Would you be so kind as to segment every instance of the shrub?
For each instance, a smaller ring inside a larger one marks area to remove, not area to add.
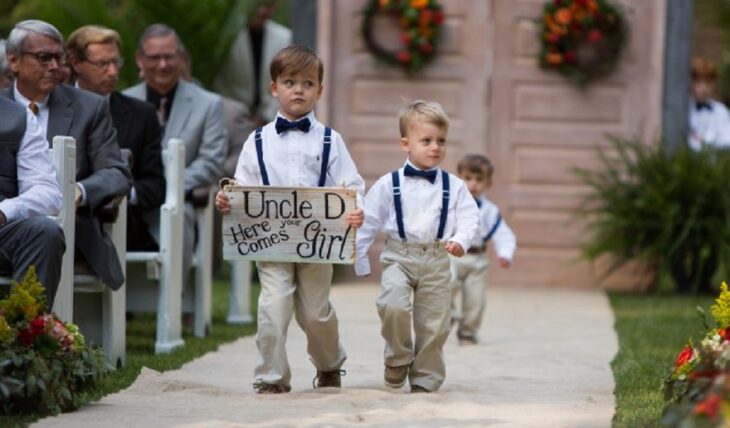
[[[598,170],[576,169],[577,176],[592,189],[577,212],[588,217],[588,239],[582,244],[583,255],[592,260],[604,255],[611,255],[615,262],[612,267],[616,268],[631,260],[638,259],[657,266],[661,271],[670,273],[680,292],[709,291],[712,277],[720,264],[728,268],[728,245],[730,241],[730,207],[728,187],[730,182],[730,162],[726,154],[710,150],[696,152],[684,147],[671,152],[659,145],[649,146],[636,139],[623,139],[611,137],[610,150],[599,149],[600,166]]]

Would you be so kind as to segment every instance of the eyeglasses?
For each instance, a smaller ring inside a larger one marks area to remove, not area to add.
[[[167,63],[175,61],[179,58],[179,54],[177,53],[172,54],[168,54],[148,55],[142,52],[142,56],[148,61],[154,63],[158,63],[163,60]]]
[[[117,69],[121,69],[124,63],[124,58],[116,58],[118,59],[99,61],[94,61],[87,59],[83,60],[89,63],[104,71],[108,69],[111,65],[115,65]]]
[[[37,62],[42,66],[46,66],[50,64],[53,59],[59,66],[64,64],[66,60],[66,56],[64,52],[43,52],[45,51],[31,52],[27,51],[22,53],[24,55],[28,55],[34,57]]]

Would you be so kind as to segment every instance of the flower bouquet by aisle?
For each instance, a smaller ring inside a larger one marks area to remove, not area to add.
[[[53,414],[77,408],[82,394],[110,370],[101,351],[88,346],[76,325],[60,321],[54,313],[45,313],[44,288],[37,280],[35,269],[31,268],[20,283],[13,283],[10,294],[0,301],[0,408],[3,414],[26,413]]]
[[[665,405],[662,417],[662,425],[676,427],[730,427],[730,293],[727,284],[723,282],[720,295],[711,307],[711,313],[715,324],[712,328],[706,320],[704,311],[699,310],[703,317],[706,333],[703,339],[697,344],[690,343],[684,347],[676,357],[673,370],[664,383]]]

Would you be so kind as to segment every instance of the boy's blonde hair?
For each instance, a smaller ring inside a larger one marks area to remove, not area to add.
[[[320,85],[323,80],[323,63],[319,57],[311,50],[305,46],[297,45],[291,45],[279,51],[273,59],[270,65],[270,72],[271,80],[275,82],[280,75],[288,76],[311,70],[317,70]]]
[[[715,80],[718,74],[718,70],[717,66],[715,62],[709,59],[701,57],[693,57],[691,65],[691,74],[693,80]]]
[[[401,138],[406,137],[408,129],[413,122],[418,120],[435,125],[437,128],[448,131],[449,118],[439,103],[432,101],[416,100],[411,103],[403,112],[400,117],[399,121]]]

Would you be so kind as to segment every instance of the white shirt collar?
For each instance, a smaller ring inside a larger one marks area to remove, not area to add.
[[[31,101],[20,93],[17,87],[17,79],[13,85],[14,96],[16,100],[20,102],[27,108]],[[41,109],[47,107],[48,102],[50,93],[40,100],[35,102],[37,106]]]
[[[307,118],[309,119],[312,126],[313,126],[316,121],[316,116],[315,118],[314,109],[307,114],[294,120],[294,122]],[[277,118],[280,117],[284,119],[289,120],[288,118],[281,113],[281,111],[277,110]]]
[[[409,158],[408,158],[404,164],[405,167],[405,165],[409,165],[413,168],[417,170],[426,171],[436,170],[437,171],[440,169],[439,166],[434,167],[429,169],[423,170],[420,168],[419,168],[412,163]]]

